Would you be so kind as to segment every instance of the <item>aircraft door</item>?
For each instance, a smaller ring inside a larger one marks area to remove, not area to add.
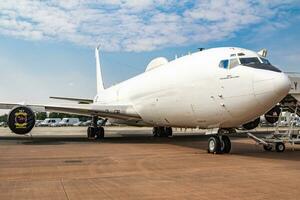
[[[231,63],[229,59],[225,59],[220,62],[218,71],[217,76],[219,85],[217,90],[217,94],[215,98],[215,101],[217,105],[222,112],[221,111],[222,115],[223,123],[227,121],[232,118],[230,111],[227,106],[228,97],[229,97],[232,90],[234,90],[234,88],[230,87],[229,81],[230,83],[230,81],[234,76],[230,68],[231,68]],[[235,87],[239,87],[237,83]]]

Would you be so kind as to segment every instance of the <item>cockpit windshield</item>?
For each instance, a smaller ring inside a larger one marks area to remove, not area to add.
[[[252,64],[260,64],[261,63],[257,57],[249,57],[247,58],[238,58],[240,59],[240,63],[243,65]]]
[[[223,60],[220,61],[219,66],[221,68],[230,70],[240,65],[242,65],[248,67],[259,69],[268,70],[276,72],[281,72],[279,69],[271,65],[271,64],[267,59],[260,57],[238,57],[240,58],[235,58]]]
[[[268,62],[270,61],[264,58],[260,57],[260,58],[264,64],[269,64],[270,65],[272,63]]]
[[[241,57],[243,58],[239,58],[241,65],[258,69],[268,70],[277,72],[281,72],[280,70],[273,66],[272,66],[268,60],[264,58],[259,58],[262,60],[260,61],[258,57]]]

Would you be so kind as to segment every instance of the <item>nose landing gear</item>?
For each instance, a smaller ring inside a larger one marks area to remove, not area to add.
[[[230,153],[231,149],[231,142],[229,137],[225,135],[221,135],[217,134],[210,137],[208,141],[208,153],[218,154],[229,153]]]
[[[228,136],[222,135],[224,136],[215,135],[213,136],[211,136],[208,141],[208,153],[220,154],[225,153],[230,153],[231,149],[231,142]]]

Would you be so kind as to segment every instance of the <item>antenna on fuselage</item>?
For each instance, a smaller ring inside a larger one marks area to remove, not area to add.
[[[205,48],[198,48],[199,51],[201,51],[205,50]]]
[[[96,66],[96,76],[97,90],[97,94],[98,94],[104,90],[105,90],[103,82],[102,73],[100,62],[99,53],[100,45],[98,45],[95,49]]]

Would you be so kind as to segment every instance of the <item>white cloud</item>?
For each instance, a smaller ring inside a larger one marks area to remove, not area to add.
[[[250,0],[246,1],[226,0],[220,0],[216,1],[208,0],[185,1],[167,0],[54,0],[39,1],[30,0],[2,0],[0,3],[0,34],[16,37],[29,40],[44,40],[65,41],[86,46],[94,46],[100,42],[106,51],[147,51],[167,47],[219,40],[231,36],[238,31],[251,25],[265,23],[275,19],[279,16],[285,16],[287,12],[283,9],[296,2],[291,0],[284,3],[281,1],[258,1]]]

